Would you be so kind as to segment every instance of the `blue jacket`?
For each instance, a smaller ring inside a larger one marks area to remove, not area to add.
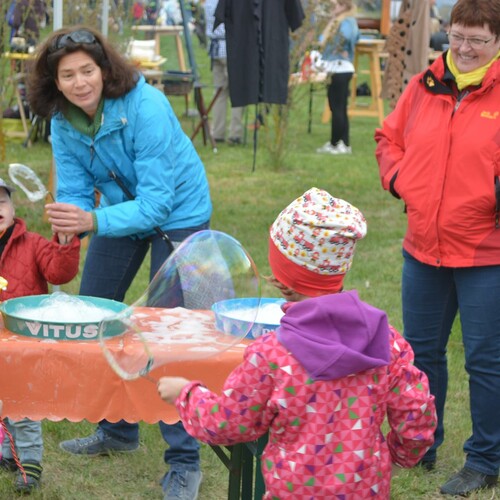
[[[125,95],[117,99],[105,99],[101,126],[94,139],[77,131],[59,111],[51,120],[51,136],[57,174],[57,201],[74,204],[87,211],[93,210],[95,203],[94,186],[101,194],[100,204],[96,211],[99,235],[110,237],[132,236],[145,237],[154,233],[154,227],[160,227],[165,230],[180,229],[194,227],[209,221],[212,209],[207,178],[203,165],[191,141],[183,131],[166,97],[160,91],[146,83],[142,75],[135,88]],[[115,181],[110,178],[111,169],[120,178],[135,199],[130,201]]]
[[[323,60],[327,60],[346,59],[340,54],[347,52],[349,61],[353,63],[355,47],[360,37],[359,30],[356,19],[350,16],[343,19],[340,23],[331,41],[327,42],[322,53]]]

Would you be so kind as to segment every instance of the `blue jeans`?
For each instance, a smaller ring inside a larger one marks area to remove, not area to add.
[[[28,461],[42,462],[43,450],[42,425],[40,421],[33,421],[26,418],[16,421],[9,418],[4,418],[7,428],[11,434],[15,444],[15,448],[19,459],[22,463]],[[4,458],[13,459],[10,440],[6,433],[2,444],[0,442],[0,449]]]
[[[431,393],[435,396],[438,418],[438,426],[435,433],[435,443],[426,455],[425,460],[435,459],[437,448],[442,444],[444,437],[443,420],[448,381],[447,358],[447,344],[455,317],[459,311],[465,356],[465,368],[469,376],[469,391],[472,434],[464,444],[467,467],[489,475],[498,474],[500,463],[500,266],[457,268],[435,267],[421,263],[403,250],[404,259],[402,281],[402,292],[404,335],[411,345],[415,353],[415,365],[428,375]]]
[[[160,236],[156,235],[142,240],[128,237],[112,238],[93,236],[90,242],[82,276],[80,291],[81,295],[100,297],[123,301],[126,293],[151,247],[151,257],[150,282],[172,251]],[[176,466],[191,470],[199,470],[199,443],[186,432],[181,422],[171,425],[160,422],[160,428],[163,438],[170,445],[164,455],[165,462],[172,466]],[[139,424],[131,424],[122,420],[114,424],[103,419],[99,424],[100,429],[114,438],[126,441],[137,442],[139,438]],[[208,228],[208,223],[197,227],[179,230],[168,231],[168,235],[173,243],[179,243],[195,232]]]

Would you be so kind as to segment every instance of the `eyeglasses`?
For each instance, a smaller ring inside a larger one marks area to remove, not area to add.
[[[484,48],[484,46],[490,42],[495,37],[485,40],[478,38],[468,38],[454,33],[448,32],[448,36],[450,44],[458,47],[462,45],[465,41],[474,49],[478,50]]]
[[[97,43],[95,36],[90,32],[86,30],[78,30],[59,36],[61,37],[56,38],[51,48],[51,52],[54,52],[63,48],[67,47],[69,40],[75,44],[92,44]]]

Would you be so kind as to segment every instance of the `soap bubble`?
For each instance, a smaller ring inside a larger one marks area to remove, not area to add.
[[[252,297],[260,301],[261,294],[259,277],[256,267],[248,253],[236,239],[222,232],[211,230],[204,230],[191,235],[178,246],[159,270],[141,298],[124,311],[103,320],[99,327],[99,338],[105,357],[119,376],[129,381],[146,375],[152,370],[170,362],[208,358],[240,342],[252,328],[255,318],[249,321],[246,329],[236,333],[216,328],[212,306],[218,302],[229,299]],[[258,312],[258,306],[255,310],[255,317]]]

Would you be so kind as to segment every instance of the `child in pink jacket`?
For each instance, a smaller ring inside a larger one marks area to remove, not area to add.
[[[360,300],[356,291],[343,291],[343,278],[351,266],[356,240],[366,235],[366,222],[358,208],[319,189],[312,188],[290,204],[277,218],[270,229],[269,262],[273,275],[272,280],[288,301],[283,306],[285,314],[277,331],[258,338],[246,349],[243,362],[227,378],[221,396],[209,391],[201,381],[191,381],[178,377],[163,377],[158,384],[159,395],[167,402],[175,403],[187,431],[193,436],[209,444],[232,444],[254,440],[269,432],[269,440],[262,457],[262,470],[266,487],[265,499],[390,499],[391,466],[413,467],[431,445],[436,422],[434,399],[429,390],[426,375],[413,366],[413,353],[408,343],[389,324],[385,313]],[[381,427],[387,417],[389,432],[384,437]]]

